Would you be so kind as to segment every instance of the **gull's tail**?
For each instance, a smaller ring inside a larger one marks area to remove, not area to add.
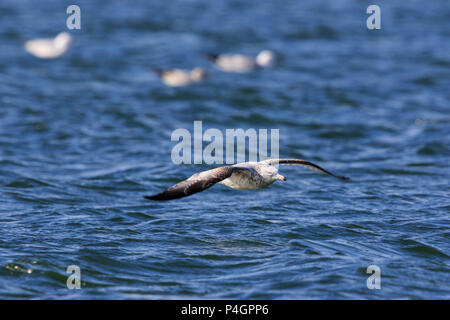
[[[160,77],[163,73],[164,72],[160,69],[154,67],[150,67],[150,70],[156,74],[156,75]]]
[[[220,55],[216,54],[209,53],[205,55],[207,60],[212,61],[210,62],[215,62],[219,56]]]

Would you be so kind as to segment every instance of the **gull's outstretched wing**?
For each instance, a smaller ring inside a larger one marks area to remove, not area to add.
[[[235,172],[241,170],[251,170],[250,168],[240,167],[226,166],[225,166],[197,173],[193,175],[189,178],[177,184],[158,194],[151,196],[145,196],[146,199],[153,200],[169,200],[176,199],[188,196],[201,191],[205,190],[209,188],[215,184],[231,176]]]
[[[350,180],[350,178],[343,176],[336,175],[311,162],[305,160],[297,159],[269,159],[262,162],[268,163],[274,165],[274,164],[287,165],[298,165],[303,166],[309,169],[317,171],[325,174],[330,175],[339,179],[346,180]]]

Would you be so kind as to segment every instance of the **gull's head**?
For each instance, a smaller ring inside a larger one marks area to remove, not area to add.
[[[72,40],[72,39],[71,35],[67,32],[62,32],[58,34],[53,41],[54,41],[54,45],[59,48],[67,48],[71,42]]]
[[[202,80],[207,77],[207,75],[206,71],[202,68],[197,67],[191,71],[191,77],[192,81],[197,82],[201,81]]]
[[[275,54],[273,51],[267,50],[263,50],[257,55],[256,59],[256,63],[261,67],[270,67],[274,65],[276,58]]]
[[[278,169],[277,167],[270,164],[263,166],[260,173],[263,177],[267,178],[272,181],[280,180],[285,181],[287,180],[286,177],[282,176],[283,175],[278,174]]]

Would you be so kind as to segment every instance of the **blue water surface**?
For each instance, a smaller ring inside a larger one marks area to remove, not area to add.
[[[450,299],[449,237],[450,180],[450,2],[446,0],[425,1],[366,1],[360,0],[276,1],[175,0],[98,1],[2,0],[0,4],[0,299],[434,299]],[[304,158],[352,179],[346,183],[300,167],[284,166],[279,171],[289,179],[259,191],[237,191],[219,185],[190,197],[170,202],[150,202],[142,196],[156,193],[198,171],[216,167],[205,165],[175,165],[171,160],[171,133],[178,128],[193,130],[193,121],[202,120],[204,128],[280,129],[280,157]],[[81,9],[81,30],[69,30],[76,41],[68,53],[57,60],[40,60],[25,52],[23,42],[32,38],[51,37],[66,29],[66,7],[77,3]],[[262,49],[274,50],[280,59],[275,67],[243,74],[229,74],[215,69],[205,57],[206,52],[234,52],[255,55]],[[165,87],[149,68],[189,68],[203,66],[210,75],[206,82],[178,88]],[[366,29],[366,8],[372,3],[381,7],[381,30]],[[381,289],[369,290],[366,284],[370,264],[381,268]],[[67,287],[68,265],[80,266],[81,290]]]

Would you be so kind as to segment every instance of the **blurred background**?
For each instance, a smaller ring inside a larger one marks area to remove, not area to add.
[[[131,1],[49,1],[1,0],[0,13],[0,297],[4,299],[174,299],[228,298],[244,299],[450,299],[449,237],[450,37],[450,2],[445,0],[427,1],[231,1],[221,0]],[[300,168],[282,167],[280,172],[289,179],[264,190],[240,192],[218,185],[201,194],[173,202],[156,203],[143,200],[143,195],[156,193],[198,171],[212,167],[200,165],[174,165],[171,161],[171,133],[178,128],[193,130],[193,120],[203,120],[203,128],[255,128],[280,129],[280,156],[308,159],[336,173],[352,177],[346,184]],[[39,60],[26,52],[22,44],[28,39],[52,37],[66,29],[66,8],[73,3],[81,7],[81,30],[69,30],[75,41],[68,53],[57,60]],[[205,57],[205,53],[241,53],[254,56],[263,49],[274,50],[280,59],[275,67],[239,75],[220,72]],[[165,86],[149,67],[191,69],[197,66],[205,68],[211,77],[202,83],[176,88]],[[373,3],[381,7],[381,30],[366,29],[366,8]],[[368,290],[366,268],[373,263],[381,268],[381,290]],[[66,285],[68,265],[81,267],[81,290],[69,290]]]

